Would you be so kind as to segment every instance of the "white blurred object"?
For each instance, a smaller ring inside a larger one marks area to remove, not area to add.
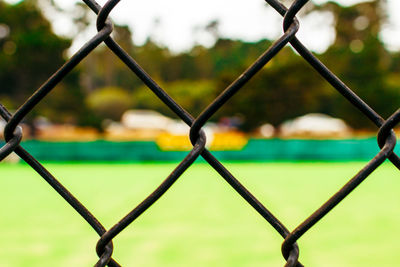
[[[262,137],[269,138],[273,136],[275,132],[275,130],[274,126],[268,123],[261,125],[258,130]]]
[[[336,118],[331,117],[327,115],[318,113],[312,113],[284,122],[280,127],[281,135],[284,136],[309,135],[314,136],[339,136],[346,135],[350,132],[350,128],[343,120]]]
[[[168,124],[167,131],[169,133],[177,135],[188,135],[190,130],[190,128],[187,124],[182,121],[174,120],[173,120]]]
[[[169,125],[174,121],[170,118],[165,116],[155,111],[149,110],[127,110],[122,116],[121,121],[122,125],[129,129],[148,130],[148,129],[155,130],[167,130]]]
[[[110,120],[107,119],[102,122],[102,126],[105,130],[110,131],[122,131],[126,128],[119,122],[117,122]]]

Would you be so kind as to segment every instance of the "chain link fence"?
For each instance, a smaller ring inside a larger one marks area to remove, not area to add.
[[[283,25],[284,33],[245,71],[233,82],[196,118],[186,111],[157,84],[134,59],[123,50],[110,36],[114,28],[108,17],[120,0],[109,0],[103,7],[93,0],[82,0],[97,16],[97,27],[98,33],[75,54],[52,76],[13,114],[0,104],[0,114],[7,122],[4,133],[6,143],[0,150],[0,160],[14,152],[37,172],[67,202],[79,213],[100,237],[95,248],[100,260],[94,266],[120,266],[117,259],[113,259],[113,239],[142,214],[166,192],[193,163],[199,157],[203,157],[237,193],[255,209],[284,239],[281,250],[287,267],[303,266],[299,260],[299,248],[296,242],[311,228],[346,197],[376,169],[388,158],[400,170],[400,159],[393,151],[396,144],[396,138],[393,129],[400,120],[400,109],[385,120],[361,99],[321,62],[295,37],[300,25],[295,16],[309,0],[297,0],[288,8],[276,0],[266,0],[283,18]],[[380,151],[368,164],[353,177],[335,194],[317,210],[291,231],[259,201],[205,148],[206,136],[202,128],[212,116],[284,47],[289,44],[335,89],[356,107],[380,129],[377,137]],[[174,170],[151,194],[111,228],[107,230],[87,208],[44,167],[20,145],[22,138],[22,130],[19,124],[33,109],[80,62],[98,46],[103,42],[148,88],[184,122],[190,127],[190,138],[193,148]]]

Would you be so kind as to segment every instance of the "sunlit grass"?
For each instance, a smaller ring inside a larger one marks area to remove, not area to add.
[[[265,220],[252,209],[212,168],[205,164],[196,164],[190,168],[160,200],[114,239],[114,258],[124,266],[284,266],[284,261],[280,253],[282,239]],[[0,165],[0,214],[0,266],[92,266],[97,260],[94,248],[99,237],[78,214],[27,165]],[[388,266],[395,266],[400,259],[398,248],[400,217],[399,206],[400,174],[391,164],[384,164],[335,209],[299,240],[301,261],[307,266]],[[238,163],[226,165],[235,176],[290,229],[294,228],[315,210],[356,173],[360,170],[365,163]],[[44,164],[108,229],[117,222],[143,199],[175,168],[177,164]]]

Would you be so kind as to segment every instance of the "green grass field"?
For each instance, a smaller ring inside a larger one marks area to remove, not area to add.
[[[280,250],[282,238],[207,164],[196,164],[190,168],[162,198],[117,237],[114,241],[114,257],[124,266],[284,266]],[[77,213],[28,166],[2,164],[0,168],[0,214],[0,266],[91,266],[98,260],[94,250],[98,236]],[[312,229],[299,240],[301,261],[307,266],[337,267],[370,266],[391,267],[400,261],[399,247],[400,229],[400,174],[391,164],[385,164],[375,172],[354,192]],[[244,185],[291,230],[298,225],[362,168],[365,163],[234,163],[226,165]],[[108,229],[143,199],[175,168],[176,164],[44,164],[49,169]]]

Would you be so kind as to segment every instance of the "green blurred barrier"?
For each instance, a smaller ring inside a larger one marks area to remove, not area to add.
[[[214,151],[213,153],[219,160],[238,161],[275,161],[279,160],[287,161],[310,160],[333,161],[368,160],[372,159],[379,150],[376,139],[371,138],[365,139],[325,140],[301,140],[293,139],[289,140],[275,139],[250,139],[247,145],[241,151]],[[49,142],[33,140],[23,141],[21,145],[39,160],[50,161],[131,161],[135,162],[150,161],[181,161],[188,152],[182,151],[162,151],[154,141],[116,142],[106,141],[101,140],[90,142]],[[395,151],[400,152],[397,146]]]
[[[261,139],[254,139],[250,140],[246,147],[242,150],[238,152],[232,151],[214,152],[213,154],[219,158],[227,160],[241,160],[264,161],[286,160],[291,161],[310,160],[333,161],[369,160],[378,153],[379,148],[375,139],[371,138],[369,139],[357,139],[335,140],[304,140],[292,139],[288,140],[276,139],[271,139],[267,140]]]

